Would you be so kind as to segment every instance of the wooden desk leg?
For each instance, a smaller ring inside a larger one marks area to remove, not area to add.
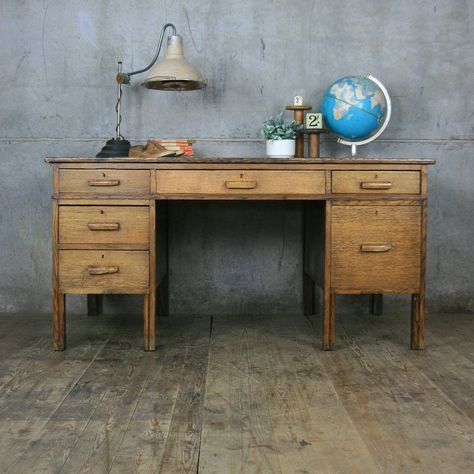
[[[169,286],[168,273],[162,279],[158,287],[157,292],[157,315],[161,317],[162,316],[164,317],[169,316]]]
[[[420,292],[422,293],[412,295],[411,320],[411,350],[424,350],[424,330],[425,308],[425,297],[424,292]]]
[[[56,351],[63,351],[65,348],[66,328],[65,313],[65,294],[59,292],[53,289],[52,308],[53,344],[53,349]]]
[[[59,207],[58,200],[52,199],[52,262],[52,320],[53,350],[62,352],[65,348],[66,331],[65,310],[65,294],[59,291],[59,251],[58,247],[59,235]],[[54,191],[58,192],[58,169],[55,164],[54,173]]]
[[[421,230],[422,234],[421,243],[421,254],[420,277],[420,288],[419,293],[412,295],[411,322],[411,350],[424,350],[424,332],[425,310],[425,277],[426,255],[426,238],[427,216],[427,201],[422,201],[421,208],[422,213],[421,218]]]
[[[333,293],[325,292],[324,295],[323,323],[323,350],[333,350],[335,347],[336,332],[335,329],[335,294]]]
[[[370,306],[371,314],[376,315],[383,315],[383,294],[372,294],[371,296],[370,294],[371,301]]]
[[[316,305],[315,286],[314,282],[310,276],[305,272],[303,272],[303,314],[306,316],[310,316],[316,314]]]
[[[156,301],[156,291],[151,291],[151,293],[144,296],[144,351],[156,351],[156,327],[155,323]]]
[[[102,295],[96,294],[88,294],[87,297],[87,312],[88,316],[98,316],[98,315],[102,314],[103,308],[103,299]]]

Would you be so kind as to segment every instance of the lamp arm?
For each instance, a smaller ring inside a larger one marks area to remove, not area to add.
[[[117,73],[116,80],[118,84],[129,84],[131,76],[145,72],[153,66],[157,60],[161,51],[162,45],[164,38],[165,32],[167,28],[172,28],[172,33],[175,37],[177,33],[175,25],[171,23],[166,23],[163,27],[161,31],[157,49],[154,57],[148,66],[142,69],[126,73],[121,72]]]

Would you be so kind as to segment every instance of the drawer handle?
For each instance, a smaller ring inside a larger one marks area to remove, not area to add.
[[[360,248],[361,252],[372,253],[376,253],[387,252],[391,250],[393,245],[389,244],[361,244]]]
[[[359,186],[363,189],[374,190],[382,190],[389,189],[392,187],[392,183],[387,181],[388,182],[374,181],[369,181],[365,182],[361,182]]]
[[[257,181],[251,180],[247,180],[249,181],[226,181],[224,186],[228,189],[253,189],[257,187]]]
[[[98,187],[106,187],[119,186],[120,184],[120,180],[118,179],[92,179],[87,181],[89,186]]]
[[[116,223],[88,223],[87,225],[90,231],[118,231],[120,227],[119,223],[118,222]]]
[[[97,275],[114,274],[119,272],[119,267],[117,266],[103,267],[94,267],[90,266],[92,267],[88,267],[88,271],[89,275]]]

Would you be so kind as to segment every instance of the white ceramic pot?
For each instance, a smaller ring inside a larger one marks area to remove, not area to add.
[[[266,153],[269,158],[289,158],[294,157],[295,153],[295,139],[286,139],[284,140],[266,140]]]

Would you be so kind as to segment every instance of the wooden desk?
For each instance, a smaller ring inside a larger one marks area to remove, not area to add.
[[[53,258],[53,346],[55,350],[65,350],[65,294],[88,294],[89,312],[99,312],[100,302],[94,295],[109,293],[144,294],[144,350],[156,350],[155,317],[157,302],[165,309],[167,297],[166,201],[171,200],[304,200],[304,300],[306,313],[314,311],[315,285],[321,286],[323,295],[323,350],[333,349],[335,345],[335,294],[376,294],[391,293],[410,294],[412,299],[411,328],[411,349],[424,349],[425,269],[427,208],[427,165],[434,164],[433,160],[361,159],[295,159],[281,160],[233,158],[207,159],[170,158],[157,160],[76,158],[46,158],[47,162],[53,164],[54,182],[52,209]]]

